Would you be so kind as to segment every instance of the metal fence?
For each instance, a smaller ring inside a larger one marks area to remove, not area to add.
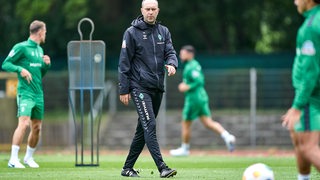
[[[280,125],[280,112],[291,106],[293,95],[293,89],[291,83],[291,73],[290,69],[256,69],[256,83],[252,82],[254,73],[250,75],[250,69],[213,69],[204,71],[206,82],[206,87],[210,100],[210,106],[213,112],[222,110],[225,113],[213,114],[214,118],[233,131],[238,137],[239,145],[274,145],[278,146],[291,144],[287,133]],[[182,79],[181,71],[178,71],[177,75],[172,77],[167,78],[167,82],[164,107],[159,120],[160,125],[158,131],[161,144],[168,147],[174,146],[180,143],[180,125],[181,111],[184,99],[183,94],[179,93],[177,87]],[[110,97],[110,103],[104,103],[104,111],[108,115],[107,110],[111,107],[113,112],[117,111],[104,125],[103,123],[101,132],[103,135],[101,143],[108,147],[127,147],[132,134],[128,133],[129,130],[120,129],[124,127],[134,130],[137,116],[125,116],[126,112],[134,112],[135,110],[132,104],[128,107],[124,106],[119,102],[117,93],[113,93]],[[46,113],[55,112],[68,112],[68,77],[67,72],[60,72],[50,71],[43,81],[44,85]],[[68,119],[55,122],[45,123],[43,137],[44,145],[59,145],[58,139],[68,139],[68,128],[57,128],[68,126]],[[196,123],[195,128],[199,129],[194,135],[194,139],[201,139],[201,141],[196,141],[197,146],[202,147],[212,144],[212,136],[208,137],[208,132],[202,128]],[[106,73],[106,80],[111,81],[116,85],[117,83],[117,71],[110,71]],[[5,134],[12,134],[12,129],[8,128],[0,130]],[[5,89],[5,80],[1,80],[0,85],[0,91]],[[9,143],[10,139],[0,139],[0,143]],[[240,113],[229,113],[236,109]],[[14,121],[11,119],[0,119],[3,121]],[[249,93],[256,88],[256,94]],[[224,144],[217,139],[217,145]],[[50,132],[59,132],[59,134],[52,135]],[[62,146],[68,144],[69,141],[63,142]],[[117,92],[117,87],[113,86],[113,90]],[[250,106],[254,111],[250,112]],[[254,113],[256,109],[259,113]],[[122,118],[131,118],[129,120]],[[56,140],[49,138],[56,138]],[[11,109],[16,107],[12,106]]]
[[[206,70],[204,71],[206,82],[205,86],[210,99],[210,107],[213,109],[241,109],[245,110],[250,108],[250,69],[228,69],[224,70]],[[262,109],[266,110],[271,109],[282,109],[290,106],[293,96],[293,89],[291,83],[291,71],[287,69],[257,69],[257,109]],[[48,73],[44,80],[44,86],[46,105],[46,111],[67,110],[68,108],[68,79],[67,72],[57,72],[53,71]],[[179,93],[177,87],[182,79],[181,71],[178,71],[177,75],[167,79],[166,95],[167,99],[167,109],[172,110],[177,109],[181,109],[183,105],[183,94]],[[106,72],[106,80],[110,81],[117,85],[117,72]],[[119,101],[117,101],[116,108],[119,110],[132,110],[134,106],[125,107],[121,105]],[[0,90],[5,90],[5,87],[0,87]],[[104,103],[107,107],[108,103]],[[2,82],[3,86],[6,84]]]

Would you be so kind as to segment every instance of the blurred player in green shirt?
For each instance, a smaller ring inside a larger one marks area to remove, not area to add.
[[[283,126],[288,128],[291,132],[291,136],[295,149],[299,173],[298,180],[310,180],[311,165],[314,165],[320,172],[320,152],[319,148],[320,126],[320,4],[319,6],[320,0],[295,0],[295,5],[297,6],[298,12],[304,16],[305,20],[298,32],[296,44],[296,56],[294,62],[292,75],[293,85],[295,89],[295,95],[292,106],[283,117]]]
[[[25,164],[32,168],[37,168],[40,166],[33,160],[33,154],[36,148],[40,135],[44,110],[44,101],[42,85],[42,78],[46,73],[51,64],[50,57],[44,54],[40,44],[45,42],[46,34],[46,26],[44,22],[35,20],[30,25],[30,35],[28,40],[15,45],[3,63],[2,68],[7,71],[17,73],[19,82],[17,89],[17,101],[18,111],[17,115],[19,119],[18,126],[14,133],[12,142],[11,157],[8,163],[8,167],[15,168],[25,168],[25,166],[19,162],[18,154],[20,147],[25,135],[26,129],[30,126],[31,130],[28,139],[28,144],[24,161]]]
[[[216,122],[211,119],[211,113],[209,107],[209,101],[208,96],[204,88],[205,82],[203,73],[200,64],[194,59],[195,53],[194,47],[190,45],[186,45],[181,48],[180,53],[180,57],[181,61],[185,63],[183,74],[183,82],[179,84],[178,88],[180,92],[185,93],[185,99],[182,117],[182,142],[181,146],[177,149],[171,150],[170,153],[173,156],[185,156],[189,155],[191,130],[191,125],[193,121],[199,118],[205,127],[221,135],[226,144],[229,151],[233,151],[234,149],[235,137],[228,132],[222,127],[220,123]]]

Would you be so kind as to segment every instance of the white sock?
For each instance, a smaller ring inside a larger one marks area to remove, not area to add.
[[[184,143],[182,143],[181,146],[183,149],[188,150],[190,149],[190,144]]]
[[[298,176],[298,180],[310,180],[310,174],[305,175],[299,174]]]
[[[221,133],[221,137],[225,140],[230,136],[230,133],[229,132],[225,130],[225,131]]]
[[[27,147],[26,154],[24,158],[24,160],[26,160],[32,157],[34,152],[35,152],[36,148],[32,148],[28,145]]]
[[[10,159],[14,160],[18,160],[18,155],[20,147],[16,145],[12,145],[11,151],[11,155]]]

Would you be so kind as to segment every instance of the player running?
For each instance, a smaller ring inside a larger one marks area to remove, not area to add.
[[[178,149],[170,150],[170,154],[173,156],[188,156],[190,152],[190,147],[191,125],[193,121],[199,118],[205,127],[221,135],[226,144],[229,151],[233,151],[234,149],[235,137],[223,128],[220,123],[216,122],[211,119],[211,113],[209,107],[209,103],[208,96],[204,88],[205,81],[204,80],[204,76],[202,72],[200,64],[194,59],[195,55],[195,51],[194,47],[190,45],[186,45],[181,48],[180,53],[180,60],[186,64],[183,71],[183,82],[179,84],[178,88],[180,92],[185,93],[185,99],[182,117],[182,144]]]
[[[28,144],[24,161],[25,164],[32,168],[37,168],[40,166],[33,160],[33,153],[35,152],[40,136],[42,121],[44,114],[44,101],[42,85],[42,78],[46,73],[51,64],[50,57],[44,54],[40,44],[45,42],[46,34],[46,26],[44,22],[36,20],[30,24],[30,35],[28,40],[15,45],[2,65],[2,69],[3,69],[9,72],[15,72],[18,76],[17,101],[18,111],[17,115],[19,120],[18,125],[14,133],[12,143],[11,156],[7,167],[14,168],[25,168],[24,164],[21,164],[18,157],[18,153],[26,131],[29,126],[31,130],[28,139]]]
[[[158,169],[161,178],[168,178],[177,174],[177,171],[168,167],[162,157],[157,139],[156,130],[156,118],[158,114],[164,90],[164,79],[165,73],[164,68],[166,68],[169,76],[175,75],[178,64],[176,53],[173,47],[170,33],[167,27],[161,25],[156,21],[159,10],[157,0],[143,0],[141,10],[142,16],[140,16],[132,22],[132,26],[127,29],[124,35],[119,61],[119,85],[120,101],[127,106],[132,96],[139,118],[137,124],[136,132],[134,137],[125,163],[122,171],[120,175],[130,177],[139,177],[137,172],[133,168],[136,161],[146,144]]]
[[[291,136],[295,150],[299,174],[298,175],[298,180],[310,180],[311,165],[314,165],[319,172],[320,170],[320,152],[319,148],[320,128],[320,4],[320,0],[295,0],[294,2],[297,7],[298,12],[304,16],[305,20],[298,32],[296,44],[296,56],[294,62],[292,76],[293,85],[295,89],[295,95],[292,106],[282,118],[283,122],[282,125],[290,130]]]

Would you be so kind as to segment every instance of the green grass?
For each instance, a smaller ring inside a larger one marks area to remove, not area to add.
[[[296,179],[296,170],[294,157],[245,157],[223,156],[194,156],[178,158],[170,157],[165,156],[165,159],[169,166],[177,169],[178,173],[174,179],[179,179],[183,180],[196,179],[233,180],[241,179],[242,174],[245,168],[251,164],[261,162],[271,166],[277,180],[289,180]],[[36,155],[36,159],[42,168],[36,169],[13,169],[7,168],[8,154],[0,154],[0,180],[9,179],[56,179],[60,180],[73,179],[113,179],[129,179],[120,176],[120,172],[125,156],[123,155],[104,155],[100,157],[100,167],[74,167],[74,155],[68,155],[55,154],[49,155]],[[137,169],[141,169],[141,179],[158,179],[159,175],[153,162],[149,155],[143,155],[139,158],[135,168]],[[319,179],[320,175],[313,169],[313,179]]]

